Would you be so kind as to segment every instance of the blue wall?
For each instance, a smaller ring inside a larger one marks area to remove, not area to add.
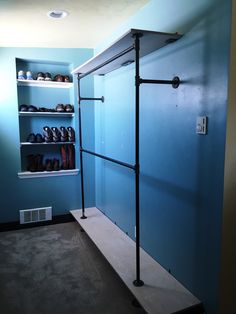
[[[141,246],[198,297],[203,301],[209,314],[216,314],[218,310],[218,301],[223,183],[225,134],[226,121],[228,68],[231,14],[231,1],[190,1],[182,0],[169,1],[152,1],[111,35],[109,39],[97,47],[97,52],[132,27],[136,28],[185,33],[182,39],[146,57],[141,60],[141,78],[172,79],[176,74],[184,81],[176,91],[169,86],[141,85],[140,125],[141,131],[140,146],[141,182],[140,191],[141,213]],[[95,105],[95,143],[97,152],[134,164],[134,64],[95,80],[95,96],[105,95],[105,103]],[[131,170],[123,169],[106,161],[96,160],[96,205],[134,239],[134,175]],[[206,115],[209,120],[207,136],[197,135],[195,129],[197,116]]]
[[[142,59],[141,64],[141,78],[169,79],[178,74],[183,82],[177,91],[168,86],[146,85],[141,87],[141,136],[140,141],[141,185],[140,189],[141,213],[141,246],[205,303],[208,314],[216,314],[218,305],[218,283],[220,252],[225,132],[227,101],[227,89],[231,10],[231,0],[201,0],[197,1],[181,0],[153,0],[97,47],[96,52],[121,35],[130,27],[170,32],[184,33],[184,37],[174,44],[164,48]],[[1,181],[0,204],[0,222],[5,222],[18,220],[18,209],[46,206],[52,206],[54,215],[66,213],[71,209],[81,208],[79,176],[24,179],[19,179],[17,174],[21,166],[19,142],[19,132],[15,58],[45,60],[68,63],[72,69],[90,58],[94,52],[90,49],[50,49],[0,48],[0,169]],[[95,121],[93,103],[83,107],[84,147],[93,150],[95,142],[96,151],[130,163],[134,163],[134,84],[133,77],[134,69],[131,65],[95,80],[95,96],[105,95],[106,103],[95,103]],[[96,160],[96,183],[94,187],[94,157],[85,156],[85,170],[86,206],[94,206],[94,194],[96,188],[96,205],[134,239],[134,176],[131,170],[125,169],[104,161]],[[207,137],[195,134],[196,117],[200,115],[207,115],[209,119],[209,127]],[[93,83],[91,78],[87,78],[82,81],[82,89],[84,97],[93,94]],[[76,111],[75,126],[77,131],[78,116]],[[76,87],[72,96],[76,104]],[[96,134],[94,139],[94,121]]]
[[[48,206],[52,206],[53,210],[53,215],[59,215],[67,213],[71,209],[81,208],[80,185],[80,175],[26,179],[19,179],[17,175],[21,168],[21,160],[20,156],[18,110],[16,78],[16,58],[31,60],[41,60],[42,63],[49,61],[48,67],[50,67],[50,63],[58,64],[59,69],[62,63],[67,64],[70,70],[82,63],[92,56],[94,50],[90,49],[58,49],[0,48],[0,81],[1,85],[0,100],[0,165],[1,181],[0,204],[0,222],[6,222],[17,221],[19,218],[19,209],[23,209]],[[37,106],[47,106],[52,103],[56,106],[57,102],[66,100],[59,90],[56,90],[58,96],[55,96],[55,89],[50,91],[50,95],[43,97],[45,89],[34,89],[30,97],[26,95],[21,97],[26,97],[23,99],[19,99],[20,103],[29,100],[33,104]],[[90,206],[94,205],[94,160],[85,160],[86,176],[85,184],[86,194],[86,205]],[[83,134],[92,147],[94,144],[94,114],[93,105],[83,111],[85,124],[91,124]],[[77,90],[77,84],[69,93],[71,97],[71,103],[75,104],[75,116],[73,124],[76,130],[78,140],[78,123]],[[83,81],[83,89],[86,94],[93,95],[93,82],[91,78]],[[77,153],[77,166],[79,169],[79,159]],[[76,143],[76,150],[78,154],[78,141]],[[48,123],[53,125],[53,120],[47,121]],[[42,103],[39,99],[46,102]],[[46,122],[41,121],[41,124]],[[38,129],[38,124],[35,130]]]

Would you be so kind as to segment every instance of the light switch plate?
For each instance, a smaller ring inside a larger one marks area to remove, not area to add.
[[[196,133],[199,134],[206,135],[207,133],[207,123],[208,121],[207,116],[198,116],[196,120]]]

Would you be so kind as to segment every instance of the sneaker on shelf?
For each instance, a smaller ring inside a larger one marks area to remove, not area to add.
[[[67,75],[65,75],[64,78],[64,82],[70,82],[70,77]]]
[[[28,110],[28,105],[24,104],[22,104],[19,109],[19,111],[23,112],[27,112]]]
[[[45,74],[42,72],[38,72],[37,75],[37,79],[38,81],[42,81],[43,80],[44,82],[45,78]]]
[[[27,71],[26,74],[26,79],[29,80],[33,80],[33,76],[31,71]]]
[[[55,76],[54,77],[54,81],[59,82],[64,82],[64,77],[62,75],[58,74]]]
[[[39,107],[38,110],[40,112],[47,112],[47,108],[43,107]]]
[[[65,108],[63,104],[58,104],[56,107],[56,111],[59,112],[65,112]]]
[[[65,107],[65,112],[70,112],[70,113],[74,112],[74,107],[72,105],[68,104],[66,104]]]
[[[52,78],[51,73],[47,72],[45,74],[45,81],[52,81]]]
[[[22,70],[18,71],[18,77],[17,75],[18,80],[25,80],[26,79],[25,74],[26,73]]]
[[[36,142],[36,137],[34,133],[30,133],[27,138],[27,142],[34,143]]]
[[[28,112],[37,112],[38,111],[37,107],[36,107],[32,105],[31,104],[28,108]]]

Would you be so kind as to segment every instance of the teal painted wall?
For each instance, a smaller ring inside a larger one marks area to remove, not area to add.
[[[204,303],[208,314],[218,314],[219,277],[220,261],[225,137],[227,102],[227,91],[231,14],[231,1],[219,0],[204,1],[170,0],[164,1],[155,0],[147,5],[96,48],[96,53],[119,37],[130,28],[137,28],[170,32],[179,32],[185,34],[181,40],[141,59],[141,78],[172,79],[176,74],[184,81],[176,91],[169,86],[141,85],[140,126],[140,148],[141,182],[140,186],[141,218],[141,246],[169,271]],[[95,97],[105,96],[105,104],[95,104],[95,146],[97,152],[134,164],[134,64],[95,79]],[[134,175],[131,171],[105,161],[96,160],[96,205],[134,239],[135,222],[134,211]],[[208,132],[206,136],[196,135],[196,117],[205,115],[209,118]]]
[[[0,84],[1,88],[0,97],[0,165],[1,181],[0,204],[0,223],[5,222],[18,221],[19,217],[18,210],[23,209],[48,206],[52,206],[53,210],[53,215],[59,215],[67,213],[71,209],[81,208],[80,185],[80,175],[26,179],[19,179],[17,175],[21,168],[21,164],[19,140],[20,136],[19,132],[18,111],[16,76],[16,58],[27,60],[32,60],[53,63],[55,68],[58,63],[58,71],[63,68],[60,64],[63,63],[68,65],[70,70],[91,57],[93,53],[93,49],[78,49],[10,48],[0,48]],[[31,90],[31,94],[20,94],[19,99],[19,103],[29,101],[34,105],[42,107],[52,105],[53,108],[59,102],[66,101],[65,95],[59,90],[54,89],[47,92],[45,89],[36,88]],[[86,206],[94,206],[94,160],[85,160],[86,178],[85,177],[86,200]],[[93,105],[83,111],[85,126],[89,124],[89,126],[83,134],[93,148],[94,142],[94,114]],[[73,120],[73,125],[76,131],[76,136],[77,168],[79,168],[78,147],[78,117],[77,94],[77,84],[75,83],[73,89],[69,91],[71,99],[71,103],[75,104],[75,117]],[[40,121],[32,123],[33,131],[39,130],[39,125],[48,124],[52,127],[55,120],[51,119],[42,119],[36,118]],[[93,95],[93,80],[89,78],[83,81],[83,89],[86,94]],[[46,71],[46,67],[41,64],[41,71]],[[26,131],[23,137],[26,137],[27,133]],[[27,123],[23,123],[27,128]],[[63,118],[61,122],[63,126]],[[67,120],[66,124],[70,124]]]

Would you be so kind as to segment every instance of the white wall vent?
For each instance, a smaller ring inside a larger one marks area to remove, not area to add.
[[[20,212],[20,224],[23,224],[35,222],[39,222],[48,220],[52,220],[52,207],[42,207],[44,208],[27,209],[18,211]]]

